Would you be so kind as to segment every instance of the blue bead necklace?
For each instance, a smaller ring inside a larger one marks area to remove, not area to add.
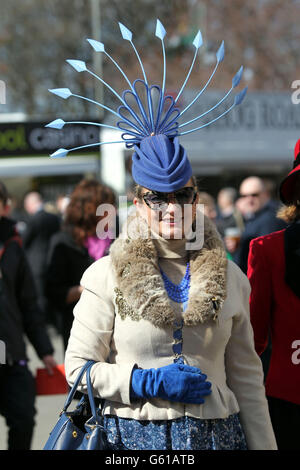
[[[160,270],[164,283],[164,285],[169,297],[174,301],[180,303],[187,302],[189,293],[190,283],[190,264],[188,261],[185,274],[183,278],[179,284],[174,284],[160,268]]]

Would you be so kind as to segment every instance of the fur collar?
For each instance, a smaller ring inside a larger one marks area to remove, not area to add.
[[[140,216],[136,215],[126,224],[126,235],[122,234],[111,246],[110,253],[117,280],[117,287],[115,288],[118,311],[122,318],[128,315],[135,320],[144,319],[159,327],[166,325],[172,325],[175,319],[175,315],[168,298],[161,275],[158,268],[158,256],[152,239],[148,237],[148,228],[146,222]],[[211,221],[204,217],[204,244],[200,250],[190,251],[190,261],[191,281],[188,305],[183,317],[184,325],[193,325],[207,321],[211,319],[216,320],[226,297],[226,282],[227,258],[223,243],[216,229]],[[130,232],[128,229],[130,221]]]

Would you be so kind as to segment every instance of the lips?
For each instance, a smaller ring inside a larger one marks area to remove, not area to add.
[[[177,224],[182,222],[182,219],[177,220],[173,219],[163,219],[163,222],[169,224]]]

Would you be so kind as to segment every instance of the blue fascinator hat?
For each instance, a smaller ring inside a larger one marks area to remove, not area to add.
[[[54,158],[65,157],[69,152],[89,147],[123,142],[127,148],[133,148],[132,163],[132,176],[135,182],[149,189],[161,192],[172,192],[184,186],[192,175],[192,169],[185,150],[179,143],[180,136],[189,134],[205,127],[221,118],[242,102],[247,92],[247,87],[240,92],[236,94],[230,106],[216,117],[188,130],[184,128],[203,118],[222,104],[239,84],[242,76],[243,66],[239,69],[232,79],[232,86],[218,103],[192,119],[182,123],[182,118],[199,98],[209,85],[217,69],[224,58],[225,50],[223,41],[216,54],[216,63],[207,82],[190,103],[182,110],[177,107],[177,103],[187,83],[193,68],[199,49],[203,43],[201,32],[197,33],[193,42],[195,49],[191,65],[176,98],[166,95],[166,59],[164,39],[166,35],[166,31],[161,22],[157,19],[155,35],[161,40],[163,60],[162,84],[150,86],[140,56],[132,40],[132,32],[121,23],[119,25],[122,37],[131,44],[140,66],[143,78],[131,82],[123,70],[105,49],[104,43],[91,39],[87,39],[94,51],[104,54],[110,59],[127,82],[129,87],[120,95],[107,83],[88,68],[84,61],[71,59],[66,61],[78,72],[87,72],[102,83],[108,90],[116,96],[120,103],[117,111],[89,98],[75,94],[68,88],[59,88],[48,90],[52,93],[64,99],[75,97],[92,103],[104,109],[116,117],[116,126],[100,123],[76,121],[66,122],[61,119],[56,119],[45,126],[61,130],[66,125],[79,123],[114,129],[121,131],[121,140],[89,144],[69,149],[60,148],[50,156]]]
[[[135,151],[132,157],[132,176],[135,182],[144,187],[155,191],[164,192],[172,192],[183,187],[192,176],[192,170],[191,165],[187,157],[186,150],[180,145],[178,137],[170,138],[163,134],[148,137],[142,140],[141,144],[135,146]]]

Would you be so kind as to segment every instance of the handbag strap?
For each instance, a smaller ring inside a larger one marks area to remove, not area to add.
[[[76,379],[69,393],[65,403],[62,411],[64,412],[67,410],[71,403],[84,374],[85,372],[87,376],[87,388],[89,401],[93,417],[97,421],[98,417],[97,416],[96,407],[93,394],[91,381],[90,374],[90,370],[92,366],[96,362],[92,361],[87,361],[87,363],[83,366]]]
[[[88,396],[92,414],[95,421],[97,422],[98,418],[96,408],[93,392],[92,384],[91,382],[90,371],[93,364],[91,364],[87,369],[86,373],[87,379],[87,384]]]

